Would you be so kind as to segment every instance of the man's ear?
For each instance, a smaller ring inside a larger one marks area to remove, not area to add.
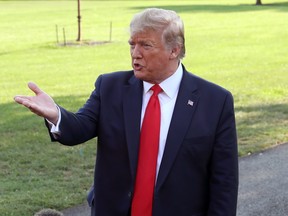
[[[181,49],[180,45],[176,45],[171,49],[170,58],[170,59],[174,59],[178,58],[178,57],[180,53]]]

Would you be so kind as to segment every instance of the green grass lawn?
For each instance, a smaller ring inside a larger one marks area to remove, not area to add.
[[[62,146],[57,143],[51,143],[42,119],[34,115],[13,101],[13,96],[17,94],[31,94],[26,85],[28,81],[33,81],[54,98],[56,102],[72,111],[76,111],[85,101],[94,87],[94,82],[99,74],[113,71],[130,69],[130,62],[128,40],[128,26],[133,14],[147,7],[158,7],[176,10],[184,20],[186,31],[186,43],[187,55],[183,61],[187,69],[196,74],[229,89],[234,95],[239,145],[239,157],[259,151],[288,141],[287,127],[288,123],[288,51],[288,2],[283,0],[263,0],[264,6],[254,6],[254,0],[231,0],[149,1],[82,1],[81,6],[83,41],[109,41],[110,21],[112,25],[112,42],[95,46],[57,46],[56,31],[56,24],[58,28],[59,43],[63,43],[63,27],[68,42],[75,42],[77,35],[77,1],[0,1],[0,87],[0,216],[28,216],[43,208],[55,208],[59,210],[84,202],[88,188],[92,182],[96,149],[95,139],[85,144],[73,147]]]

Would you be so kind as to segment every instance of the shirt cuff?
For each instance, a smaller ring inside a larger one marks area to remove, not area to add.
[[[56,104],[58,111],[58,120],[56,124],[57,125],[55,125],[47,119],[46,120],[48,123],[50,127],[50,132],[54,135],[60,135],[59,124],[60,126],[61,118],[61,114],[60,109]]]

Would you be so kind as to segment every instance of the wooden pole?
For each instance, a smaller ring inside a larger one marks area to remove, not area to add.
[[[78,36],[76,41],[81,41],[81,22],[80,7],[80,0],[76,0],[78,1],[78,17],[77,15],[78,23]]]

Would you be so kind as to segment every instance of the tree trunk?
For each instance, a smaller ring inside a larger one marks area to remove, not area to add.
[[[261,0],[256,0],[256,5],[262,5],[262,4]]]
[[[81,22],[80,7],[80,0],[78,0],[78,17],[77,15],[78,21],[78,36],[76,41],[81,41]]]

